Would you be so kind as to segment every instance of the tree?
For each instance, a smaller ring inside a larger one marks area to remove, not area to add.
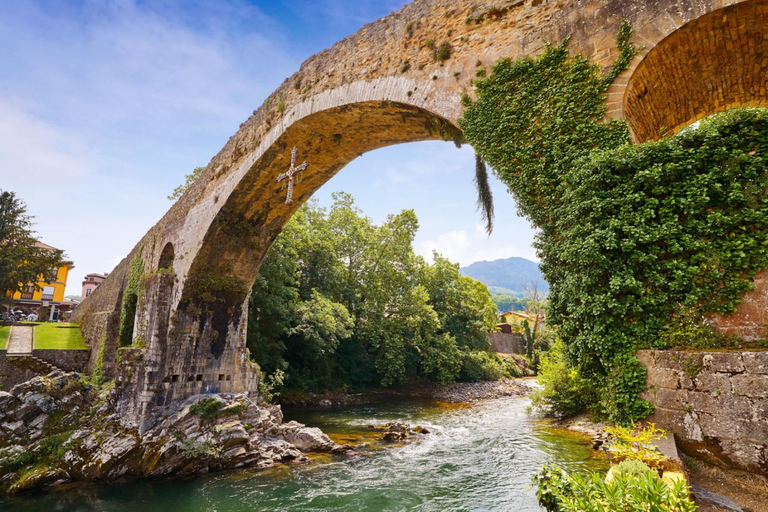
[[[206,168],[204,167],[196,167],[192,173],[185,175],[185,182],[174,189],[171,195],[168,196],[168,200],[175,201],[180,198],[193,182],[199,178]]]
[[[13,293],[21,292],[26,285],[32,284],[39,289],[38,281],[41,277],[45,280],[53,280],[52,271],[56,271],[64,262],[64,253],[60,250],[41,245],[32,229],[33,225],[32,217],[26,213],[26,206],[24,202],[16,197],[15,193],[6,191],[0,191],[0,287],[9,297],[9,307],[12,303]]]
[[[262,265],[251,298],[248,331],[248,347],[265,374],[285,371],[286,387],[317,391],[336,389],[399,385],[414,377],[447,383],[460,377],[468,360],[479,362],[477,375],[500,375],[504,371],[485,371],[487,365],[498,365],[487,352],[475,357],[470,355],[488,349],[488,333],[496,321],[496,310],[485,285],[459,274],[458,266],[437,255],[432,265],[414,253],[412,244],[419,222],[411,209],[390,216],[380,225],[376,225],[357,208],[350,194],[334,193],[332,206],[326,210],[312,200],[298,210],[275,241]]]

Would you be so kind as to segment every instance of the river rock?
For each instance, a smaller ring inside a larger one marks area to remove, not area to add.
[[[345,447],[337,445],[319,429],[294,422],[284,423],[280,406],[259,406],[246,394],[224,394],[198,395],[160,409],[155,422],[141,434],[135,425],[123,424],[115,411],[114,401],[109,388],[95,389],[83,382],[77,374],[57,371],[45,376],[38,376],[13,388],[10,393],[0,392],[0,469],[0,486],[0,492],[16,492],[73,481],[111,481],[142,477],[156,477],[201,474],[228,468],[247,467],[262,468],[289,461],[307,461],[306,451],[343,452]],[[193,412],[192,406],[204,399],[220,402],[217,414],[204,418]],[[9,470],[21,464],[38,468],[33,474],[20,475]],[[55,436],[56,449],[54,455],[44,446],[47,436]]]

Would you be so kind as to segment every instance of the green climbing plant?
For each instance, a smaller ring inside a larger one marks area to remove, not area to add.
[[[641,145],[631,145],[625,120],[604,120],[607,89],[635,55],[631,26],[625,20],[618,33],[619,57],[605,75],[584,56],[570,54],[565,43],[547,46],[541,56],[514,61],[501,59],[490,76],[477,83],[477,99],[463,98],[466,109],[459,123],[467,139],[514,195],[519,209],[540,230],[535,242],[550,289],[548,319],[566,343],[569,362],[601,390],[597,411],[615,422],[629,423],[650,413],[650,405],[637,395],[645,386],[645,371],[633,354],[639,347],[664,347],[662,332],[681,310],[693,308],[702,319],[707,314],[733,312],[757,271],[768,266],[768,109],[743,109],[717,115],[675,136]]]
[[[142,256],[143,248],[140,248],[139,252],[131,261],[130,266],[130,270],[126,286],[123,295],[118,336],[120,346],[126,346],[131,345],[132,341],[136,310],[139,296],[143,295],[144,288],[143,284],[144,272],[144,264]]]

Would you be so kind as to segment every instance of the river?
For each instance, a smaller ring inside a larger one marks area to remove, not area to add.
[[[190,479],[159,482],[136,482],[119,485],[78,484],[61,490],[20,496],[0,502],[2,512],[65,511],[211,512],[248,511],[448,511],[539,511],[530,477],[544,462],[553,462],[570,469],[608,469],[605,457],[591,450],[585,437],[537,424],[526,412],[528,399],[511,396],[470,405],[440,403],[410,398],[391,398],[375,404],[311,410],[285,410],[286,421],[292,419],[321,428],[338,442],[370,443],[360,456],[346,457],[325,455],[314,457],[312,462],[263,471],[239,471],[214,474]],[[432,433],[400,446],[388,447],[372,440],[375,435],[366,426],[390,421],[403,421],[427,427]]]

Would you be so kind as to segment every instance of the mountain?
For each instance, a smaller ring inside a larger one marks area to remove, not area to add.
[[[539,268],[537,263],[520,257],[477,262],[460,269],[461,274],[471,277],[484,283],[492,293],[505,294],[522,297],[529,294],[532,285],[536,284],[540,293],[547,293],[549,288]]]

